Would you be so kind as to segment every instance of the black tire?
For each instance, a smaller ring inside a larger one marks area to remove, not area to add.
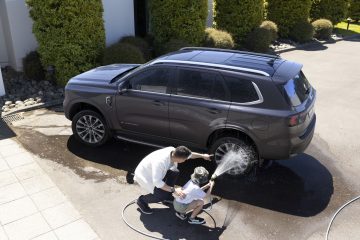
[[[74,135],[76,139],[87,146],[96,147],[103,145],[109,140],[110,136],[110,132],[106,123],[105,119],[98,113],[94,111],[90,110],[84,110],[79,112],[73,117],[72,122],[72,130]],[[89,134],[85,137],[86,132]]]
[[[217,165],[220,163],[222,156],[226,154],[225,148],[227,148],[227,152],[232,149],[238,150],[241,149],[246,150],[242,152],[244,153],[246,161],[241,162],[239,166],[231,170],[226,172],[227,175],[236,176],[244,175],[250,172],[258,163],[258,154],[254,146],[241,139],[233,137],[222,137],[217,140],[211,145],[210,150],[211,154],[214,154],[214,160]],[[224,147],[229,145],[230,147]]]

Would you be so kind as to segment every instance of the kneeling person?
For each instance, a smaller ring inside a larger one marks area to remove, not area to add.
[[[175,196],[174,204],[174,208],[176,212],[176,216],[182,220],[186,220],[186,213],[192,210],[191,217],[187,220],[191,224],[204,224],[205,220],[202,218],[196,216],[202,211],[204,203],[204,199],[210,195],[214,185],[214,181],[211,181],[207,184],[201,187],[200,186],[204,184],[208,181],[208,177],[209,173],[204,167],[197,167],[192,175],[190,180],[183,186],[182,190],[186,197],[182,199],[182,198]],[[208,189],[206,193],[205,192],[206,189]]]

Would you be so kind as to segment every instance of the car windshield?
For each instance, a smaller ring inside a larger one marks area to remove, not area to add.
[[[301,105],[307,98],[310,92],[311,88],[311,86],[302,71],[300,73],[290,80],[284,85],[283,86],[283,90],[284,88],[287,97],[292,106],[296,107],[297,106]]]

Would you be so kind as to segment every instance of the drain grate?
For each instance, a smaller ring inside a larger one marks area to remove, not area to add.
[[[23,120],[24,118],[22,114],[23,113],[15,113],[17,114],[13,114],[2,117],[0,122],[1,122],[8,124],[12,124],[11,123],[16,121]]]

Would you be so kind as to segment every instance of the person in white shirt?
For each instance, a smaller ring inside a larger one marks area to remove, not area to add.
[[[189,159],[195,159],[202,158],[206,160],[210,160],[210,154],[202,154],[191,152],[186,146],[180,146],[176,148],[168,147],[157,150],[151,153],[144,158],[135,169],[134,179],[143,189],[150,194],[140,196],[137,200],[137,204],[142,212],[146,214],[152,214],[153,212],[148,203],[155,203],[168,200],[172,202],[173,198],[172,193],[181,198],[186,197],[181,188],[174,188],[175,183],[179,174],[177,167],[177,163],[182,163]]]
[[[190,180],[184,185],[182,189],[184,194],[186,194],[186,198],[181,198],[176,195],[174,202],[173,201],[174,208],[176,212],[176,216],[182,220],[186,220],[186,212],[192,211],[191,215],[187,221],[191,224],[204,224],[205,220],[202,218],[196,216],[202,211],[204,203],[204,199],[210,195],[214,185],[214,181],[210,181],[207,185],[203,185],[208,181],[209,172],[203,167],[197,167],[192,175]],[[208,189],[206,193],[205,192],[206,189]],[[201,185],[205,186],[200,187]]]

